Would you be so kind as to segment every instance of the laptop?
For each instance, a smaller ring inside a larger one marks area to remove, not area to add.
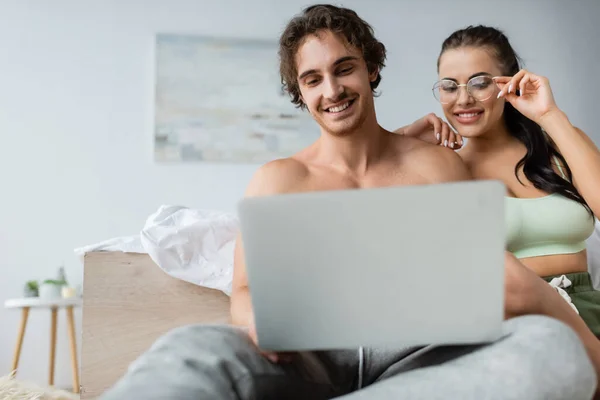
[[[468,344],[489,342],[500,338],[504,313],[504,253],[505,247],[504,206],[505,186],[499,181],[471,181],[426,185],[328,191],[245,198],[237,205],[245,253],[247,273],[259,345],[265,351],[303,351],[356,348],[363,346],[395,348],[433,344]]]

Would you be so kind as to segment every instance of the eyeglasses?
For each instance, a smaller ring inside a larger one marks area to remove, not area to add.
[[[459,84],[452,80],[446,79],[441,80],[435,83],[432,89],[434,97],[442,104],[447,104],[455,102],[458,99],[460,87],[466,87],[467,93],[474,99],[478,101],[484,101],[490,98],[497,93],[498,88],[492,77],[488,76],[477,76],[472,78],[465,84]]]

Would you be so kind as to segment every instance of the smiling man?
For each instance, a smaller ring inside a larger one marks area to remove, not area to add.
[[[257,348],[252,307],[245,266],[241,236],[237,242],[231,300],[231,317],[234,326],[189,326],[178,329],[164,336],[130,368],[127,374],[103,399],[327,399],[338,397],[349,400],[364,399],[589,399],[596,386],[596,375],[583,346],[572,329],[554,319],[541,316],[514,317],[505,323],[505,338],[488,346],[435,346],[398,350],[356,349],[288,354],[265,354]],[[270,162],[259,169],[248,186],[247,196],[263,196],[297,192],[437,183],[469,179],[466,168],[457,154],[448,149],[384,130],[377,122],[373,93],[380,83],[386,53],[385,48],[374,36],[371,27],[352,10],[326,5],[310,6],[300,15],[290,21],[280,39],[280,75],[293,103],[308,110],[320,127],[321,135],[316,142],[291,157]],[[554,297],[553,307],[568,314],[571,309],[551,287],[507,255],[506,294],[506,316],[541,313],[530,299],[539,296]]]

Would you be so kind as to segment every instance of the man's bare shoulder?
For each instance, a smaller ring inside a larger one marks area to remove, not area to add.
[[[402,147],[404,149],[402,156],[410,163],[419,169],[419,173],[429,180],[432,183],[439,183],[443,182],[468,180],[472,179],[469,171],[466,165],[462,159],[454,150],[417,139],[411,138],[403,138],[405,141]]]
[[[256,171],[251,180],[246,191],[246,196],[265,196],[290,192],[294,192],[300,183],[308,176],[309,172],[307,165],[295,157],[276,159],[265,164]]]

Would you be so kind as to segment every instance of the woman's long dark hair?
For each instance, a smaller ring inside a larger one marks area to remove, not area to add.
[[[506,125],[510,134],[524,144],[527,150],[526,155],[515,165],[515,174],[520,183],[518,172],[521,167],[528,180],[532,182],[535,187],[548,193],[558,193],[581,204],[591,213],[593,213],[584,199],[572,183],[572,173],[566,161],[540,126],[519,112],[507,101],[505,105],[503,114]],[[465,28],[454,32],[443,42],[441,51],[438,61],[438,69],[442,54],[448,50],[469,46],[487,48],[498,62],[504,76],[513,76],[521,70],[521,64],[520,59],[510,44],[508,39],[503,32],[495,28],[479,25]],[[558,158],[568,179],[564,179],[561,175],[557,174],[553,168],[552,157]]]

